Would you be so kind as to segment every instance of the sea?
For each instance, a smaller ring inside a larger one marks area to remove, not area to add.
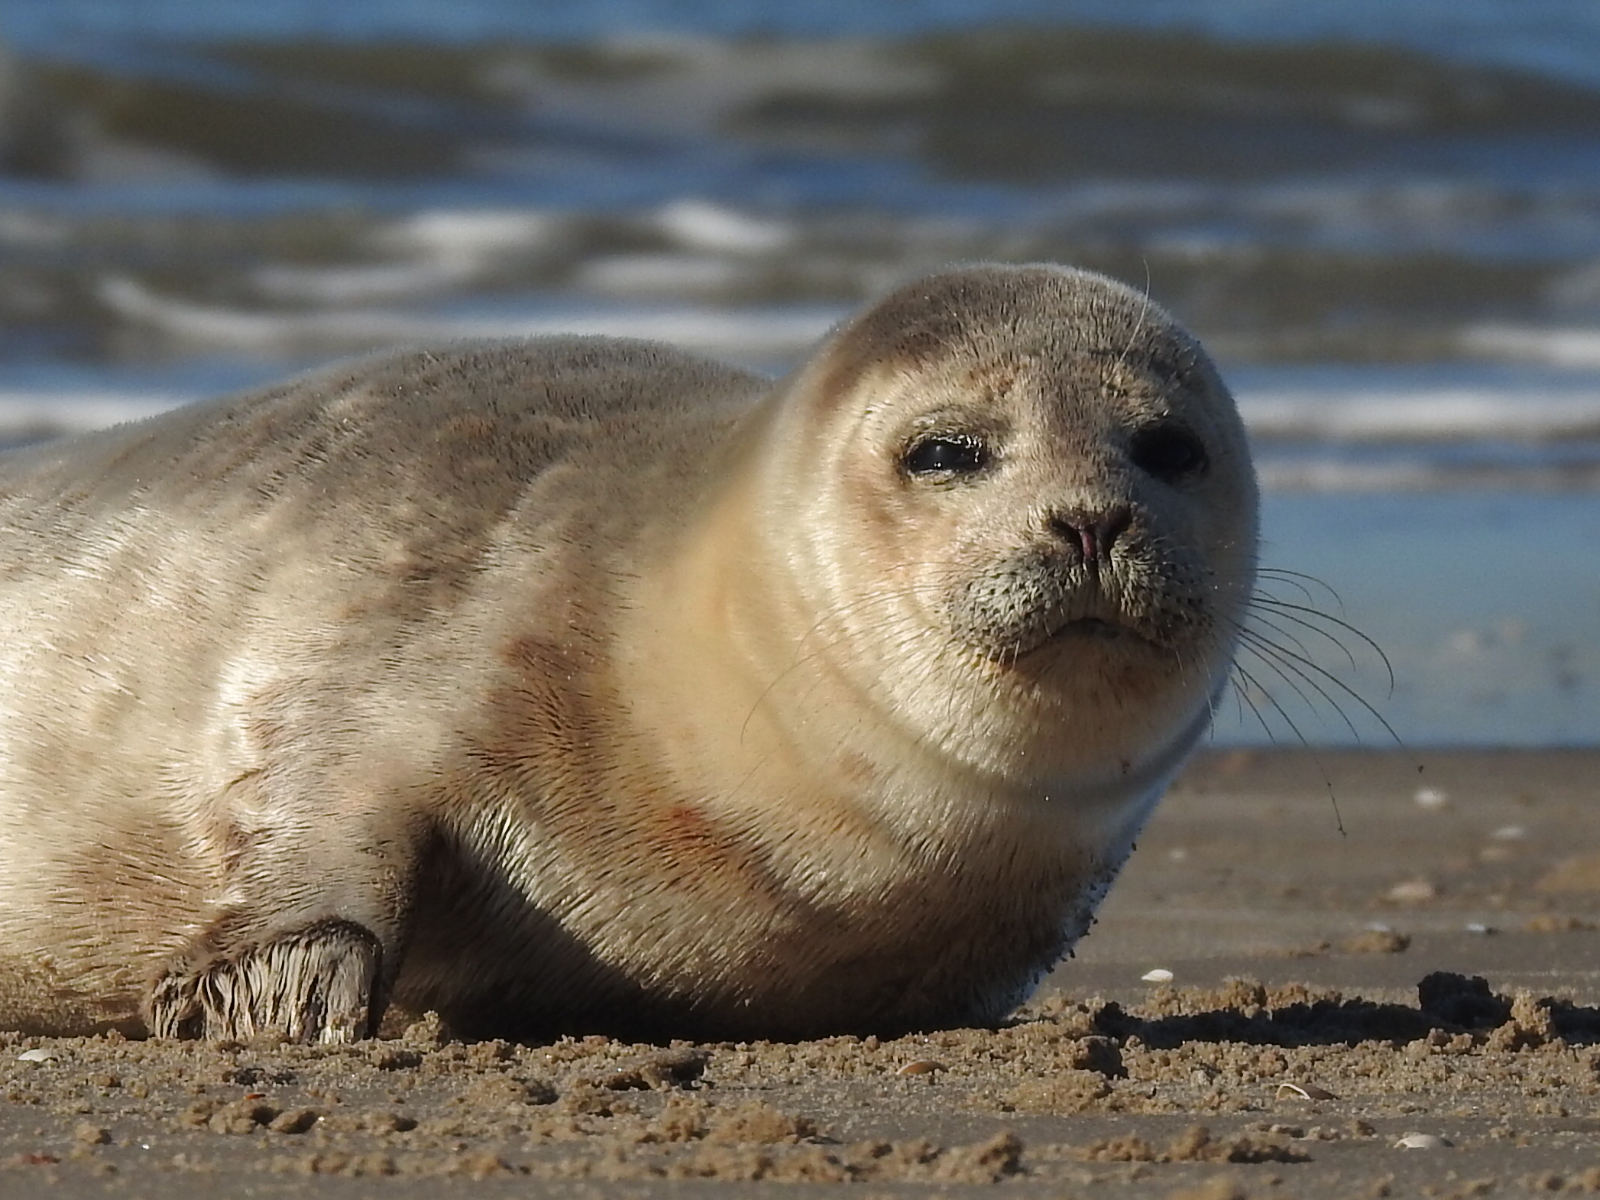
[[[658,337],[781,375],[836,321],[898,280],[951,261],[1051,259],[1103,270],[1145,290],[1199,334],[1221,364],[1251,431],[1264,497],[1259,640],[1215,714],[1216,745],[1560,746],[1600,744],[1600,4],[1579,0],[644,0],[0,0],[0,444],[109,425],[395,342],[572,331]]]

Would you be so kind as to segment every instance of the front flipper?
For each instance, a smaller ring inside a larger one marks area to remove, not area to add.
[[[179,956],[156,981],[146,1003],[146,1022],[150,1033],[156,1037],[242,1039],[269,1032],[297,1042],[346,1043],[373,1035],[384,1008],[381,941],[359,924],[340,919],[327,919],[226,952],[206,951]]]

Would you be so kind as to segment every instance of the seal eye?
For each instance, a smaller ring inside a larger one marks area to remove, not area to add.
[[[1150,475],[1169,483],[1182,481],[1202,474],[1208,466],[1208,458],[1203,445],[1195,435],[1181,426],[1165,424],[1150,427],[1135,434],[1129,451],[1135,464]]]
[[[902,467],[908,474],[920,476],[931,475],[951,476],[974,473],[987,465],[990,455],[982,440],[966,435],[926,436],[912,443],[902,456]]]

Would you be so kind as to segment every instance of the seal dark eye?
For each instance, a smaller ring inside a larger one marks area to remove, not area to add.
[[[1208,465],[1208,457],[1203,445],[1195,435],[1181,426],[1164,424],[1144,429],[1134,435],[1130,451],[1133,462],[1148,474],[1169,483],[1191,479],[1203,473]]]
[[[946,476],[968,474],[981,470],[989,461],[988,449],[980,439],[966,435],[938,435],[919,438],[908,447],[902,457],[902,467],[908,474],[921,476],[930,475]]]

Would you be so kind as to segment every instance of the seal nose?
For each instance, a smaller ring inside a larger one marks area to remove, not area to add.
[[[1107,558],[1115,541],[1128,527],[1131,521],[1131,511],[1125,506],[1120,505],[1100,510],[1071,509],[1052,514],[1049,520],[1051,531],[1077,550],[1085,564],[1096,564]]]

